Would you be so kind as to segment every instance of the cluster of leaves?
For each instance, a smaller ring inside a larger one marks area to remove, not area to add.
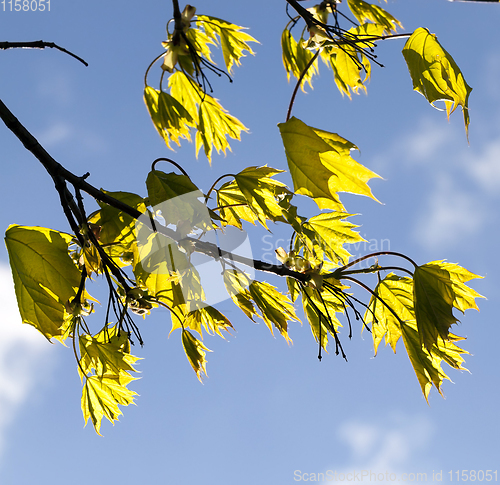
[[[180,146],[180,138],[191,140],[191,130],[196,129],[196,154],[203,147],[207,158],[211,160],[212,150],[225,152],[230,148],[226,136],[239,140],[241,132],[248,129],[237,119],[228,113],[216,99],[206,92],[210,85],[205,69],[217,74],[225,73],[229,77],[234,66],[239,66],[246,52],[254,54],[248,42],[257,42],[239,26],[214,17],[198,15],[192,26],[191,22],[197,9],[188,5],[183,12],[180,19],[173,20],[167,24],[168,40],[162,43],[166,51],[156,58],[153,63],[163,58],[162,68],[164,72],[170,73],[168,80],[168,92],[163,90],[162,75],[158,90],[148,85],[146,71],[144,98],[155,127],[170,148],[172,142]],[[219,69],[212,60],[211,46],[221,46],[227,73]],[[169,25],[174,24],[174,31],[169,33]]]
[[[171,310],[173,331],[179,331],[186,356],[200,381],[206,372],[205,334],[222,336],[234,327],[227,317],[206,301],[203,281],[191,256],[201,252],[218,262],[228,296],[250,320],[261,318],[272,333],[276,329],[290,344],[289,323],[299,320],[294,306],[299,300],[321,354],[333,340],[336,353],[345,356],[339,335],[346,321],[352,336],[351,315],[373,334],[375,354],[382,339],[394,349],[401,336],[426,400],[433,385],[440,393],[442,382],[447,376],[441,367],[443,361],[457,369],[462,369],[464,351],[455,344],[462,339],[449,331],[457,321],[452,311],[473,308],[479,295],[465,284],[476,276],[457,265],[441,261],[418,265],[405,255],[389,252],[372,253],[352,262],[346,245],[363,241],[338,195],[347,192],[374,198],[367,181],[379,176],[352,158],[356,145],[339,135],[315,128],[290,115],[296,92],[318,74],[317,57],[332,68],[339,91],[347,96],[365,90],[376,42],[395,34],[401,23],[381,7],[359,0],[347,0],[347,6],[360,24],[347,30],[340,28],[337,2],[327,1],[307,10],[294,0],[286,0],[299,14],[289,22],[282,36],[283,60],[288,76],[298,79],[286,121],[279,124],[293,189],[276,179],[282,170],[266,166],[252,167],[219,177],[207,191],[201,190],[182,168],[167,158],[155,161],[146,181],[147,197],[125,192],[104,192],[83,184],[83,178],[66,178],[75,186],[76,204],[63,183],[59,193],[74,235],[43,228],[12,225],[7,231],[6,239],[22,320],[38,329],[48,339],[71,340],[83,384],[82,407],[86,422],[90,419],[99,434],[103,416],[113,423],[120,414],[119,406],[133,403],[135,393],[126,387],[134,378],[136,357],[130,354],[130,343],[143,340],[130,312],[145,317],[158,306]],[[230,148],[226,137],[238,139],[245,126],[230,114],[206,91],[210,86],[207,73],[221,73],[212,60],[211,46],[221,46],[227,74],[239,63],[253,38],[236,25],[212,17],[197,15],[190,5],[181,13],[175,0],[173,30],[163,44],[165,51],[147,68],[144,98],[153,122],[169,148],[195,133],[196,152],[203,146],[209,161],[214,147],[217,152]],[[403,51],[416,89],[432,103],[443,99],[448,115],[460,104],[468,127],[468,97],[470,90],[452,58],[426,29],[418,29],[409,36]],[[210,233],[221,234],[231,226],[241,229],[250,223],[269,229],[271,223],[286,224],[293,232],[288,250],[280,247],[275,253],[280,264],[272,265],[233,254],[200,237]],[[87,320],[97,302],[86,292],[87,284],[95,275],[105,279],[109,287],[104,325],[93,333]],[[267,282],[252,278],[244,266],[286,277],[289,297]],[[310,217],[300,216],[296,202],[302,195],[314,200],[321,212]],[[147,85],[147,75],[153,63],[163,59],[159,90]],[[86,216],[79,185],[99,202],[99,210]],[[371,294],[367,304],[353,295],[349,285],[359,285]],[[406,266],[382,266],[377,260],[385,256],[400,257]],[[156,166],[160,160],[174,164],[180,173],[159,171]],[[301,20],[306,23],[298,42],[293,38],[291,31]],[[363,274],[378,278],[373,289],[359,279]],[[376,262],[366,269],[359,264],[372,257]],[[163,90],[163,75],[168,74],[167,90]]]

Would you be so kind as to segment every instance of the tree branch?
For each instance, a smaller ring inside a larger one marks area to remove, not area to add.
[[[85,177],[77,176],[58,163],[40,144],[34,137],[19,121],[0,99],[0,117],[6,125],[22,143],[27,150],[37,158],[53,179],[57,189],[61,188],[61,182],[69,182],[76,189],[83,191],[98,201],[115,208],[137,220],[145,215],[136,209],[116,199],[93,186],[86,181]],[[191,242],[197,251],[214,258],[225,257],[260,271],[273,273],[279,276],[288,276],[302,282],[309,281],[309,275],[293,271],[283,265],[275,265],[237,255],[219,248],[215,244],[191,238],[184,238],[184,240]],[[178,242],[180,240],[177,233],[165,226],[157,225],[156,228],[158,232]]]
[[[76,59],[87,67],[88,67],[88,63],[84,60],[78,56],[71,52],[63,48],[52,42],[47,42],[40,40],[41,41],[17,42],[0,42],[0,49],[4,50],[14,48],[40,49],[47,48],[54,48],[62,52],[67,54]]]

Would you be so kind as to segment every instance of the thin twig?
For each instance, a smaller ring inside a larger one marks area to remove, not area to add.
[[[4,50],[14,48],[31,49],[35,49],[54,48],[60,51],[69,55],[85,65],[88,68],[88,63],[80,57],[69,51],[63,48],[52,42],[47,42],[40,40],[41,41],[17,42],[0,42],[0,49]]]

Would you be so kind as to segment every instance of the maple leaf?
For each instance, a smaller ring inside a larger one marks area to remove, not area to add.
[[[402,24],[394,17],[386,11],[377,5],[370,4],[361,0],[347,0],[348,5],[354,15],[360,23],[364,23],[364,21],[369,21],[373,22],[377,25],[383,26],[387,33],[396,32],[397,26],[402,27]]]
[[[455,369],[466,370],[462,365],[464,361],[462,354],[469,354],[454,343],[464,339],[448,332],[445,339],[438,339],[428,346],[423,345],[421,331],[418,325],[418,319],[415,309],[415,300],[414,281],[408,277],[400,277],[390,272],[377,286],[373,292],[379,297],[372,297],[369,307],[364,318],[367,324],[372,323],[372,331],[375,353],[381,341],[385,335],[386,344],[390,344],[394,352],[396,352],[396,344],[401,337],[426,400],[433,385],[442,394],[441,386],[444,379],[450,379],[441,367],[443,361]],[[476,276],[464,269],[456,265],[452,265],[463,278],[471,279]],[[474,294],[479,295],[469,289]]]
[[[232,68],[235,65],[239,66],[241,63],[240,59],[245,56],[244,51],[254,55],[254,53],[247,42],[254,42],[258,43],[258,41],[244,31],[244,27],[239,26],[218,18],[204,15],[198,15],[196,22],[202,25],[208,38],[214,43],[220,42],[227,71],[231,74]]]
[[[303,78],[302,79],[300,87],[304,93],[305,91],[304,87],[307,81],[312,89],[312,77],[318,72],[317,63],[316,61],[312,61],[314,54],[311,50],[304,47],[304,40],[302,36],[298,43],[292,35],[289,29],[286,27],[281,36],[282,56],[283,62],[287,75],[288,82],[291,74],[297,79]],[[306,72],[305,71],[306,67],[312,62],[312,64]]]
[[[343,219],[353,215],[342,212],[327,212],[312,217],[302,224],[301,230],[297,235],[296,241],[301,240],[308,250],[317,257],[323,259],[323,255],[330,259],[334,263],[340,262],[346,265],[351,254],[342,246],[345,244],[351,244],[365,240],[356,232],[351,228],[359,227]]]
[[[298,320],[291,301],[286,296],[281,293],[273,286],[265,282],[253,281],[249,287],[249,292],[254,302],[261,312],[262,318],[273,335],[273,325],[277,328],[288,343],[292,342],[288,335],[288,321]]]
[[[404,45],[403,52],[413,83],[413,88],[424,96],[432,106],[436,107],[434,103],[438,101],[444,101],[448,118],[458,106],[462,107],[466,132],[468,137],[468,127],[470,123],[468,101],[472,88],[467,84],[461,71],[450,54],[440,45],[435,34],[431,34],[426,28],[417,28]]]
[[[33,326],[43,334],[49,340],[53,337],[57,339],[64,335],[63,325],[67,317],[66,304],[75,297],[81,280],[81,273],[68,253],[73,236],[46,228],[12,225],[6,230],[5,239],[12,271],[16,296],[22,321]]]
[[[182,334],[182,342],[187,358],[201,383],[202,381],[202,374],[207,375],[206,370],[206,351],[211,352],[201,341],[197,339],[187,330],[183,329]]]
[[[278,125],[280,130],[284,145],[291,176],[294,184],[295,193],[308,196],[315,200],[321,210],[325,208],[346,212],[337,194],[339,192],[348,192],[367,196],[376,200],[366,182],[372,178],[379,176],[351,158],[349,154],[349,147],[355,146],[338,135],[309,127],[299,119],[292,117],[289,121]]]
[[[480,277],[455,264],[437,261],[416,267],[414,275],[414,300],[417,325],[422,344],[428,349],[440,339],[447,340],[449,328],[458,321],[453,315],[452,308],[456,308],[463,312],[467,309],[478,309],[474,299],[482,296],[467,286],[465,282]]]
[[[281,173],[284,171],[265,166],[259,167],[247,167],[247,168],[235,175],[235,182],[248,203],[248,207],[253,211],[262,225],[267,228],[266,220],[277,221],[284,221],[282,210],[277,198],[289,192],[285,184],[271,178],[275,174]]]
[[[110,422],[114,423],[122,413],[118,405],[128,405],[134,403],[134,398],[137,394],[126,387],[134,378],[128,375],[108,375],[101,377],[94,375],[87,377],[83,386],[81,404],[86,425],[90,418],[98,435],[101,435],[100,430],[102,418],[106,417]]]

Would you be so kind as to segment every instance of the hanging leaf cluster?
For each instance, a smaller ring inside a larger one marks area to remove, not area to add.
[[[154,60],[163,59],[162,70],[170,74],[167,85],[163,86],[163,73],[157,89],[148,85],[146,72],[144,98],[154,125],[170,149],[173,142],[179,146],[182,138],[191,141],[191,131],[195,130],[196,154],[203,147],[205,155],[211,161],[213,148],[219,153],[231,149],[227,137],[240,140],[241,132],[248,130],[238,119],[228,113],[218,101],[209,92],[211,85],[205,71],[220,75],[224,73],[229,77],[234,66],[239,66],[246,52],[254,54],[248,42],[257,42],[239,26],[214,17],[199,15],[195,17],[196,9],[188,5],[183,11],[180,19],[167,23],[167,41],[163,42],[165,52]],[[212,47],[221,47],[226,72],[216,66],[213,60]],[[173,32],[168,32],[173,23]]]

